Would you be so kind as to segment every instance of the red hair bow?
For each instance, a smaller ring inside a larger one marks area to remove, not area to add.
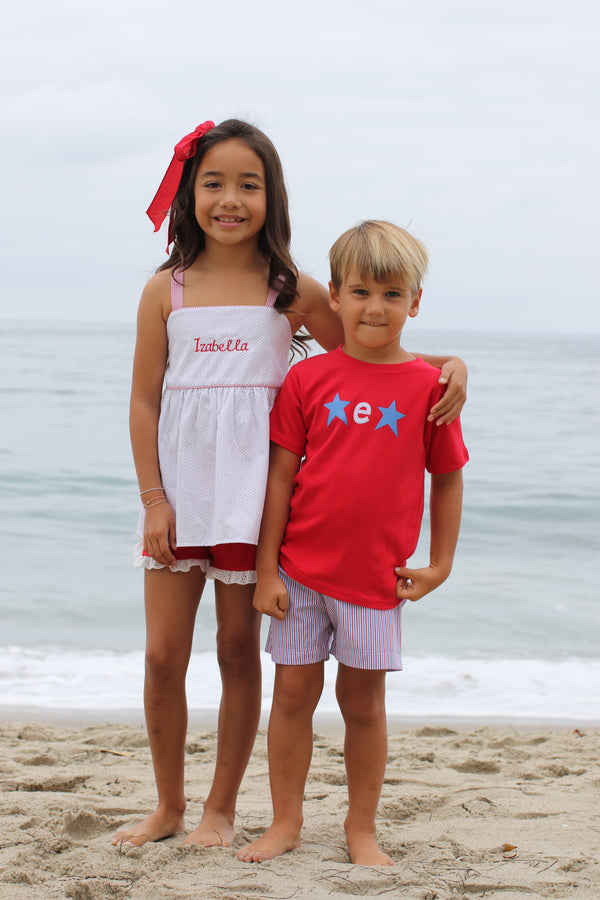
[[[175,145],[173,158],[164,176],[156,194],[147,210],[147,214],[155,226],[154,231],[158,231],[168,213],[177,191],[180,181],[185,161],[195,155],[198,143],[203,136],[215,127],[214,121],[207,121],[197,127],[194,131],[183,138]],[[169,234],[169,244],[172,238]]]

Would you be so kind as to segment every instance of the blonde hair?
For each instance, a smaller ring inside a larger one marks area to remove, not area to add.
[[[428,254],[424,244],[404,229],[385,221],[368,220],[347,231],[336,240],[329,253],[332,284],[337,291],[350,271],[355,271],[361,279],[368,277],[379,283],[387,282],[401,276],[415,294],[419,291],[428,266]]]

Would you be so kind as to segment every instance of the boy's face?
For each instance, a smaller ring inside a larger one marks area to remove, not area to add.
[[[421,291],[415,294],[402,277],[394,277],[390,282],[380,283],[370,278],[361,279],[357,273],[350,270],[338,290],[329,282],[330,306],[340,314],[344,330],[345,343],[344,348],[347,354],[364,362],[387,363],[403,362],[412,357],[400,347],[401,334],[407,317],[414,317],[418,313]]]

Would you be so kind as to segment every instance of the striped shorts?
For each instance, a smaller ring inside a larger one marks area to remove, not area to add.
[[[328,660],[330,653],[341,663],[349,668],[393,671],[402,669],[401,650],[401,611],[404,601],[392,609],[375,609],[335,599],[319,593],[296,582],[280,568],[280,575],[288,591],[289,605],[286,617],[282,620],[271,618],[266,648],[275,663],[286,665],[304,665]]]

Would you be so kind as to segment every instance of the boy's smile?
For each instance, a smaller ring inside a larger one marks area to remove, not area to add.
[[[345,341],[344,349],[347,354],[362,361],[378,363],[397,363],[406,361],[412,358],[399,344],[406,318],[417,316],[421,294],[420,290],[415,294],[402,276],[392,276],[390,281],[380,283],[367,276],[361,277],[351,269],[338,289],[330,282],[330,306],[339,313],[343,324]]]

